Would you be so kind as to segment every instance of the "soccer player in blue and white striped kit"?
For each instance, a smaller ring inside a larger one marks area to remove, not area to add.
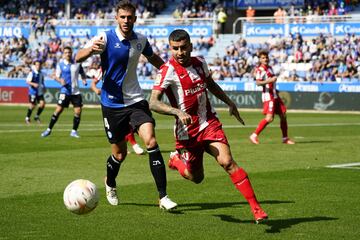
[[[143,54],[151,64],[158,68],[164,63],[162,59],[154,53],[146,37],[133,31],[134,24],[136,20],[135,11],[135,7],[128,1],[120,1],[116,7],[116,14],[115,18],[118,24],[117,28],[102,33],[90,40],[83,48],[79,50],[76,56],[76,61],[81,62],[85,60],[93,54],[100,54],[101,60],[101,66],[103,71],[101,95],[101,103],[105,130],[108,140],[111,145],[112,154],[107,158],[107,175],[105,179],[106,194],[108,202],[112,205],[118,205],[119,201],[117,196],[116,179],[121,165],[127,154],[127,147],[125,136],[131,131],[129,126],[138,133],[141,139],[143,140],[148,152],[150,168],[159,194],[159,205],[161,209],[171,210],[177,207],[177,204],[170,199],[167,194],[166,189],[167,182],[164,161],[155,137],[155,133],[154,129],[155,121],[152,117],[148,102],[146,101],[142,90],[139,84],[136,71],[140,55]]]
[[[29,86],[29,100],[30,104],[27,113],[25,120],[26,124],[30,124],[30,119],[32,112],[35,108],[37,104],[39,102],[39,106],[36,114],[34,118],[36,122],[40,123],[40,119],[39,117],[43,110],[44,110],[45,106],[44,94],[46,89],[45,87],[44,80],[44,75],[41,70],[41,64],[42,64],[41,60],[38,59],[34,61],[34,67],[33,65],[32,70],[28,75],[26,81]]]
[[[71,101],[74,108],[73,128],[70,133],[71,137],[79,138],[77,130],[79,126],[82,109],[82,96],[80,92],[78,80],[80,74],[83,85],[86,86],[87,84],[86,79],[86,75],[80,63],[75,63],[73,59],[72,52],[72,47],[66,46],[63,50],[63,59],[57,64],[55,76],[55,80],[61,84],[60,92],[58,101],[57,106],[52,116],[48,127],[41,135],[42,137],[46,137],[50,135],[53,127],[57,121],[64,108],[68,108]]]

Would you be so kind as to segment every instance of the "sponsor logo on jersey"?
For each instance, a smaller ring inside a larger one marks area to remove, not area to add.
[[[188,96],[199,92],[205,89],[205,83],[199,83],[194,87],[189,89],[185,89],[184,92],[185,92],[185,96]]]

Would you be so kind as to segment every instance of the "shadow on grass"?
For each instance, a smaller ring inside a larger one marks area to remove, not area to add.
[[[301,141],[297,142],[296,140],[296,144],[307,144],[322,143],[333,143],[333,141],[327,140],[315,140],[311,141]]]
[[[212,210],[217,209],[235,207],[243,205],[248,205],[248,203],[246,202],[217,202],[212,203],[197,203],[179,204],[178,208],[175,210],[171,211],[171,213],[176,214],[184,214],[185,212],[192,211]],[[270,200],[266,201],[262,201],[259,203],[264,204],[276,204],[291,203],[295,203],[292,201],[285,201],[273,200]],[[124,205],[145,206],[147,207],[151,206],[158,206],[154,204],[129,203],[123,203],[120,205]]]
[[[290,228],[294,225],[296,225],[302,223],[322,221],[332,221],[340,219],[338,218],[329,217],[323,216],[310,217],[298,218],[293,218],[285,219],[271,220],[271,216],[270,215],[270,219],[259,224],[269,226],[270,228],[265,230],[266,233],[280,233],[282,229]],[[241,220],[233,217],[229,215],[225,215],[219,214],[220,215],[215,215],[213,216],[218,217],[223,221],[235,223],[255,223],[254,220]]]

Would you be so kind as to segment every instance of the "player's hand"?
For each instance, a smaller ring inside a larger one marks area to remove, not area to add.
[[[84,80],[82,81],[84,86],[87,86],[87,82],[88,81]]]
[[[235,116],[236,119],[243,125],[245,125],[245,123],[243,119],[241,117],[235,104],[232,102],[229,106],[229,110],[230,116]]]
[[[60,83],[62,86],[66,85],[66,83],[64,79],[62,78],[60,79]]]
[[[192,123],[192,119],[190,115],[185,112],[181,111],[179,111],[179,113],[177,115],[179,119],[184,125],[188,125]]]
[[[105,48],[105,42],[103,36],[102,36],[99,38],[94,40],[93,44],[91,48],[91,52],[94,54],[99,54],[103,52]]]

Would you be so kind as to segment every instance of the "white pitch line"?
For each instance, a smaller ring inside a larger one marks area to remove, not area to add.
[[[334,168],[349,169],[360,169],[360,162],[356,162],[354,163],[338,164],[331,165],[325,166],[328,168]]]
[[[322,127],[345,126],[360,126],[360,123],[325,123],[327,124],[321,123],[312,123],[306,124],[289,124],[289,127]],[[0,133],[8,133],[29,132],[35,132],[42,131],[39,129],[23,129],[29,127],[31,127],[24,124],[9,124],[5,123],[7,124],[0,124],[0,127],[21,127],[21,129],[14,129],[0,130]],[[102,125],[96,124],[81,124],[80,132],[81,131],[90,131],[103,130]],[[240,124],[232,125],[223,125],[224,130],[225,129],[234,128],[255,128],[258,126],[256,125],[246,125],[244,126],[239,123]],[[173,125],[156,125],[156,129],[163,129],[161,130],[173,129]],[[70,128],[73,124],[61,124],[61,127],[68,127]],[[266,127],[277,128],[278,128],[278,124],[273,124]],[[33,125],[39,128],[41,127],[45,129],[48,125]],[[55,131],[68,131],[69,129],[66,129],[56,128]],[[96,127],[94,128],[85,128],[87,127]]]

